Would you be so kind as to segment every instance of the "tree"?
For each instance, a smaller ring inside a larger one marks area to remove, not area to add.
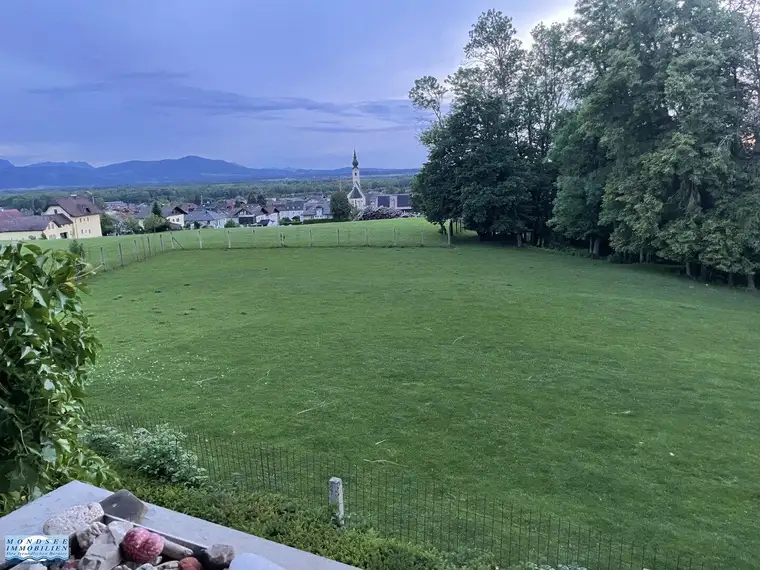
[[[124,218],[124,226],[126,233],[131,234],[138,234],[143,232],[143,229],[135,218],[131,217]]]
[[[170,224],[165,218],[152,214],[143,220],[143,227],[146,232],[159,232],[168,231],[170,228]]]
[[[83,446],[79,437],[84,425],[84,403],[85,381],[89,366],[95,361],[100,346],[81,304],[82,279],[87,273],[76,256],[64,251],[40,248],[33,245],[0,247],[0,343],[3,348],[0,358],[0,385],[2,389],[2,405],[0,411],[0,508],[5,511],[73,479],[88,481],[101,486],[114,480],[102,460]]]
[[[237,223],[232,219],[228,219],[225,223],[224,227],[227,228],[234,228],[239,227],[239,224]]]
[[[162,211],[158,203],[154,202],[151,209],[152,215],[158,217],[162,217]]]
[[[330,208],[333,219],[337,221],[348,221],[351,217],[352,209],[348,199],[347,194],[341,191],[336,191],[331,195],[330,202]]]
[[[107,214],[100,215],[100,220],[101,230],[103,235],[111,235],[116,233],[117,229],[115,220]]]

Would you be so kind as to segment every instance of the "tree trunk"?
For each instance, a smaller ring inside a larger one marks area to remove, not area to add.
[[[708,267],[704,264],[701,265],[700,274],[700,280],[705,282],[708,281],[709,277],[709,271]]]
[[[689,278],[693,278],[693,275],[691,267],[691,262],[687,261],[686,260],[685,265],[686,274]]]
[[[731,287],[735,286],[734,285],[734,274],[731,272],[729,272],[728,275],[728,285]]]
[[[644,249],[640,249],[639,256],[639,263],[641,264],[645,263],[645,251]]]
[[[594,238],[590,236],[589,237],[589,252],[590,254],[593,253],[593,248]]]
[[[755,281],[755,276],[754,272],[747,274],[747,279],[748,283],[747,286],[748,290],[754,291],[756,290]]]
[[[517,239],[517,246],[518,248],[522,247],[522,234],[518,232],[516,237]]]
[[[599,237],[595,237],[593,241],[593,248],[592,253],[594,258],[599,258],[600,256],[600,243],[601,241]]]
[[[453,237],[453,221],[451,218],[449,221],[449,236],[452,237]]]

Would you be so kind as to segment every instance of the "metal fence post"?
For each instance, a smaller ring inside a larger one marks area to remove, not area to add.
[[[227,231],[227,235],[228,249],[231,249],[231,243],[230,232],[228,228]]]
[[[163,234],[159,234],[160,247],[160,251],[162,252],[164,251]]]
[[[312,247],[313,239],[312,233],[312,229],[310,227],[309,232],[309,247]]]
[[[101,267],[102,265],[106,271],[107,269],[107,267],[105,265],[105,260],[103,247],[101,245],[100,250]]]
[[[122,245],[119,241],[118,243],[118,247],[120,260],[120,264],[123,269],[124,266],[123,253],[122,249]]]
[[[338,523],[342,525],[344,520],[344,510],[343,487],[342,479],[337,477],[331,477],[329,481],[329,504],[335,509],[335,513]]]
[[[198,230],[199,248],[202,249],[203,249],[202,239],[201,235],[201,231],[199,230]]]

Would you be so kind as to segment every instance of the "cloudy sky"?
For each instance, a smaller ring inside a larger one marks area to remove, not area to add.
[[[364,166],[399,168],[419,166],[426,155],[415,138],[420,122],[405,98],[415,78],[427,74],[445,76],[459,65],[468,30],[481,11],[494,7],[511,16],[522,37],[539,21],[563,19],[571,12],[572,0],[309,0],[131,0],[125,3],[99,0],[25,0],[3,3],[0,21],[0,156],[20,165],[41,161],[83,160],[98,165],[125,160],[170,158],[191,154],[228,160],[255,167],[333,168],[348,165],[354,145]]]

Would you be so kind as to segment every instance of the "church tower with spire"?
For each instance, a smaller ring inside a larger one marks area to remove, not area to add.
[[[348,195],[348,199],[353,208],[360,210],[366,207],[366,198],[361,188],[359,164],[355,148],[354,150],[352,165],[352,188]]]

